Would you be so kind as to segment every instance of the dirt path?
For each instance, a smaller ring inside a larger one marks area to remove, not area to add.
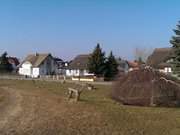
[[[98,128],[98,122],[93,126],[97,129],[89,128],[93,122],[101,116],[97,113],[91,113],[94,108],[89,107],[85,106],[80,108],[72,107],[72,103],[67,103],[67,101],[61,97],[50,92],[46,91],[40,91],[31,90],[33,91],[21,90],[17,90],[6,87],[3,87],[2,89],[6,97],[6,101],[0,106],[0,135],[44,135],[79,134],[83,134],[84,131],[88,134],[93,134],[93,130],[100,131],[102,130]],[[86,130],[82,129],[83,126]],[[89,121],[87,125],[87,120]]]

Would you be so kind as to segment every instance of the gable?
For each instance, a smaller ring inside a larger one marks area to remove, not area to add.
[[[148,65],[155,68],[161,68],[166,65],[166,66],[170,66],[169,60],[170,61],[171,61],[173,56],[173,49],[171,48],[158,48],[156,49],[155,49],[153,53],[148,57],[147,64]]]
[[[29,54],[21,64],[22,66],[22,64],[27,62],[27,61],[31,63],[32,65],[32,67],[38,67],[49,57],[51,57],[53,59],[51,55],[52,54],[31,54],[30,56]]]
[[[22,68],[31,68],[32,66],[32,64],[28,61],[27,61],[22,64]]]

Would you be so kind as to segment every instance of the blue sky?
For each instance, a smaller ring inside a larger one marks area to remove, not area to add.
[[[133,58],[133,51],[136,47],[149,48],[166,47],[170,46],[169,41],[174,32],[171,30],[175,28],[177,23],[180,19],[180,0],[102,0],[0,0],[0,53],[7,51],[10,55],[14,55],[20,58],[25,57],[28,53],[41,52],[51,52],[53,55],[58,56],[64,59],[70,59],[78,54],[91,52],[97,42],[100,43],[104,51],[108,53],[111,49],[116,56],[120,56],[124,58],[131,59]]]

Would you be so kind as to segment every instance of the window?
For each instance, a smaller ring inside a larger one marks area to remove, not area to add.
[[[172,71],[171,67],[167,67],[164,69],[165,73],[171,73]]]

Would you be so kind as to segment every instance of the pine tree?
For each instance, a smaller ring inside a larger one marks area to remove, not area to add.
[[[108,57],[106,62],[105,75],[104,75],[107,80],[110,80],[114,78],[118,73],[118,64],[115,57],[112,52],[111,50],[109,57],[108,55]]]
[[[97,45],[94,50],[89,59],[88,68],[89,68],[89,72],[92,73],[93,73],[98,76],[102,76],[104,75],[105,63],[105,58],[106,60],[105,56],[105,52],[103,52],[100,46],[100,44],[97,44]]]
[[[174,31],[176,35],[177,36],[173,36],[170,42],[172,45],[174,51],[173,60],[172,65],[173,63],[173,69],[174,73],[178,75],[179,77],[180,75],[180,20],[178,26],[177,24],[177,29],[175,30]]]
[[[12,67],[10,63],[8,61],[7,54],[8,56],[7,52],[5,52],[1,55],[0,60],[0,71],[1,73],[6,72],[11,72],[12,71]]]
[[[134,60],[140,65],[145,64],[145,63],[142,58],[143,57],[139,57],[139,59],[138,60]]]

